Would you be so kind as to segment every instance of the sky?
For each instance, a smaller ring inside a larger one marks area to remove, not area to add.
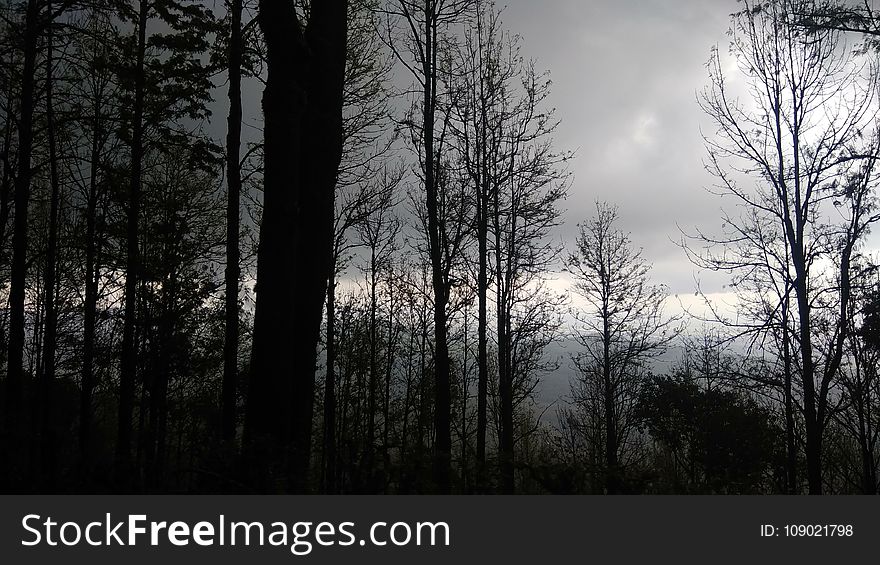
[[[573,242],[578,223],[592,216],[597,198],[619,205],[621,224],[654,267],[651,278],[668,286],[672,294],[693,294],[698,276],[709,293],[721,291],[722,279],[698,274],[676,242],[681,238],[679,228],[717,228],[720,200],[706,191],[714,179],[703,169],[704,146],[701,130],[709,135],[712,130],[697,103],[697,95],[708,83],[707,64],[713,44],[726,49],[730,16],[740,5],[734,0],[508,0],[502,17],[506,27],[522,36],[524,56],[536,59],[539,68],[549,70],[553,81],[550,102],[561,122],[554,140],[559,148],[577,151],[570,168],[573,180],[559,236],[567,243]]]

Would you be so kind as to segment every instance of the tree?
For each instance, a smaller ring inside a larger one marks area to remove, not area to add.
[[[121,486],[127,485],[133,475],[131,467],[132,423],[137,377],[138,344],[136,338],[138,277],[141,270],[139,240],[144,160],[156,133],[161,136],[165,152],[184,143],[188,135],[174,130],[183,116],[198,120],[206,115],[210,86],[209,77],[199,55],[206,50],[206,34],[212,29],[210,12],[204,7],[173,0],[139,0],[136,6],[122,5],[120,16],[134,23],[134,36],[126,47],[126,54],[132,58],[122,63],[121,74],[128,87],[127,128],[124,134],[130,148],[130,160],[125,208],[126,214],[124,316],[121,350],[116,468]],[[158,19],[169,27],[172,34],[148,33],[148,23]]]
[[[145,65],[147,46],[147,23],[149,19],[149,0],[140,0],[137,14],[134,74],[134,98],[131,116],[131,151],[130,180],[127,197],[126,268],[123,338],[122,343],[120,379],[120,395],[118,415],[117,458],[116,464],[120,484],[126,484],[132,476],[131,460],[132,423],[137,365],[137,347],[135,340],[137,278],[139,267],[139,247],[138,240],[142,178],[144,113],[146,80]]]
[[[575,339],[583,350],[572,358],[582,378],[574,395],[589,399],[589,389],[597,390],[604,440],[604,454],[606,489],[609,494],[619,493],[624,486],[621,455],[634,428],[632,413],[642,380],[650,369],[648,362],[662,353],[679,332],[678,318],[664,316],[665,288],[651,284],[649,280],[650,266],[643,258],[640,250],[634,249],[628,235],[618,228],[618,212],[616,207],[597,201],[595,217],[579,226],[575,251],[568,256],[567,267],[575,281],[575,290],[585,301],[585,307],[575,314],[579,324]]]
[[[243,0],[232,0],[228,2],[229,22],[228,73],[229,85],[228,89],[229,107],[226,147],[227,189],[226,213],[227,217],[225,289],[225,311],[224,366],[222,400],[222,437],[229,442],[234,441],[236,433],[236,415],[238,372],[239,326],[240,244],[240,204],[242,184],[240,159],[242,110],[241,87],[244,42],[242,36]]]
[[[260,1],[258,17],[266,47],[268,75],[263,97],[264,128],[264,206],[260,229],[255,314],[245,438],[251,481],[259,490],[277,491],[287,481],[294,492],[306,490],[310,456],[315,370],[322,309],[332,266],[334,192],[342,150],[342,114],[348,10],[347,0],[335,0],[310,4],[307,19],[293,2]]]
[[[332,266],[327,290],[325,351],[326,359],[323,406],[324,414],[321,484],[324,492],[334,492],[338,486],[337,479],[336,419],[337,415],[336,372],[336,294],[338,277],[344,270],[357,243],[350,240],[349,232],[363,222],[366,214],[375,208],[375,200],[382,197],[382,184],[374,181],[385,167],[393,138],[386,135],[390,120],[389,105],[391,94],[386,85],[390,77],[392,59],[385,49],[377,29],[379,22],[376,0],[359,0],[349,3],[348,42],[346,52],[346,70],[343,98],[343,150],[336,184],[334,204]]]
[[[835,0],[822,0],[798,7],[795,15],[798,19],[795,23],[807,31],[824,30],[832,30],[862,34],[867,42],[865,46],[876,50],[880,45],[877,40],[880,35],[880,20],[876,11],[870,3],[857,4]]]
[[[432,278],[434,319],[435,452],[434,477],[439,493],[449,493],[451,488],[452,437],[451,433],[452,399],[448,336],[448,307],[451,287],[450,273],[460,249],[462,230],[442,216],[445,209],[454,215],[456,198],[450,192],[456,179],[451,178],[444,161],[447,121],[437,125],[444,115],[439,111],[442,95],[438,88],[443,60],[441,56],[448,29],[462,19],[472,7],[473,0],[396,0],[387,9],[389,35],[388,42],[398,59],[410,72],[420,88],[420,97],[412,119],[408,120],[414,146],[419,156],[419,170],[424,193],[416,202],[424,205],[423,221]],[[396,23],[404,28],[400,42],[393,37]],[[395,45],[402,45],[409,51],[405,53]],[[445,201],[451,205],[444,209]]]
[[[19,447],[15,443],[21,432],[21,417],[24,399],[23,392],[25,377],[23,369],[25,338],[25,288],[27,272],[28,232],[28,216],[33,172],[31,162],[33,149],[37,51],[45,15],[41,14],[40,6],[37,0],[28,0],[26,6],[22,46],[23,55],[17,139],[18,143],[17,168],[13,192],[14,223],[13,227],[9,301],[10,312],[5,403],[4,412],[6,427],[13,439],[14,449]]]
[[[835,420],[857,446],[858,462],[856,474],[859,478],[859,491],[864,494],[876,494],[878,489],[877,474],[877,451],[879,438],[877,416],[878,380],[878,344],[876,339],[877,319],[877,270],[874,264],[857,261],[853,277],[853,294],[848,315],[850,326],[848,333],[846,357],[842,363],[840,376],[841,392],[837,408],[834,413]]]
[[[486,450],[489,368],[488,358],[489,220],[492,191],[500,180],[493,176],[500,164],[501,120],[499,116],[509,103],[505,89],[516,76],[518,61],[506,59],[503,33],[497,13],[492,5],[488,8],[478,2],[474,26],[467,31],[457,54],[459,71],[453,74],[452,87],[458,90],[453,111],[456,118],[452,125],[463,167],[473,187],[475,206],[474,236],[477,242],[477,260],[476,291],[478,304],[477,337],[478,346],[477,357],[477,421],[476,440],[477,488],[481,490],[486,488]]]
[[[746,2],[743,10],[733,15],[732,51],[755,105],[746,105],[736,100],[726,80],[721,54],[715,51],[710,62],[710,84],[700,103],[717,128],[716,137],[707,140],[709,170],[717,177],[719,193],[733,197],[746,211],[740,216],[725,215],[723,236],[697,236],[709,250],[698,263],[716,270],[736,273],[733,283],[756,280],[748,277],[758,270],[770,278],[778,296],[777,302],[758,300],[763,305],[759,325],[780,324],[786,385],[795,366],[800,374],[809,493],[822,494],[822,437],[829,415],[829,399],[841,364],[848,328],[847,313],[851,292],[851,261],[867,230],[877,220],[866,199],[875,180],[873,163],[877,153],[877,136],[872,130],[876,109],[872,99],[877,80],[873,69],[859,63],[840,43],[840,32],[825,28],[809,34],[803,30],[798,14],[811,13],[817,4],[807,0],[780,0],[759,5]],[[790,342],[795,344],[797,365],[784,354]],[[794,304],[789,312],[789,294]]]
[[[84,108],[80,124],[74,128],[74,158],[69,160],[68,175],[75,183],[81,216],[85,224],[78,247],[84,250],[82,261],[83,300],[82,309],[82,357],[80,371],[79,446],[81,469],[84,477],[91,474],[95,448],[93,444],[96,377],[96,359],[98,348],[99,302],[101,294],[102,270],[110,262],[103,251],[107,244],[108,213],[113,173],[121,156],[119,135],[114,135],[112,121],[119,116],[111,109],[120,98],[119,86],[110,64],[112,51],[120,43],[119,30],[113,26],[106,11],[94,9],[89,11],[80,25],[85,32],[81,36],[75,35],[70,70],[71,96]]]
[[[485,489],[485,452],[488,397],[488,302],[490,283],[495,282],[496,320],[495,336],[498,346],[498,371],[502,421],[499,445],[503,492],[513,492],[515,398],[534,386],[515,387],[536,376],[515,371],[539,360],[544,348],[533,348],[529,362],[519,357],[528,342],[533,346],[540,342],[530,339],[553,327],[551,308],[558,299],[543,291],[540,279],[552,265],[559,252],[546,238],[559,216],[558,204],[565,196],[567,187],[564,166],[571,154],[554,151],[551,137],[558,124],[545,102],[551,88],[548,74],[537,72],[534,62],[526,61],[520,53],[520,39],[504,30],[500,12],[492,2],[478,2],[472,24],[454,50],[454,62],[447,79],[453,95],[451,129],[458,159],[468,181],[474,203],[473,236],[477,245],[475,288],[478,310],[477,460],[478,488]]]
[[[223,240],[220,200],[215,190],[220,160],[204,163],[196,150],[181,149],[175,154],[153,154],[145,162],[150,173],[144,175],[143,221],[141,227],[141,285],[139,301],[143,316],[139,331],[146,353],[141,411],[139,443],[146,489],[162,491],[166,488],[171,417],[170,398],[196,371],[197,355],[193,354],[196,329],[204,305],[220,286],[211,266],[219,260],[219,249]],[[143,412],[148,410],[148,416],[144,422]]]
[[[45,318],[42,370],[40,381],[39,417],[38,430],[40,440],[41,482],[45,490],[54,490],[55,470],[54,455],[56,448],[53,433],[52,389],[55,378],[58,317],[57,294],[57,262],[59,242],[59,219],[61,200],[61,191],[59,175],[58,134],[55,114],[54,85],[55,79],[54,75],[55,49],[53,25],[51,21],[47,26],[46,56],[45,60],[46,78],[45,111],[51,188],[49,218],[49,228],[43,286],[45,294],[46,313]],[[52,15],[53,9],[52,1],[48,0],[46,7],[48,13]]]
[[[647,381],[639,394],[637,414],[640,426],[644,426],[654,440],[670,452],[673,463],[669,479],[674,493],[698,493],[752,494],[766,492],[766,477],[775,460],[777,430],[775,430],[770,412],[760,406],[751,398],[723,388],[703,389],[696,382],[679,377],[655,377]]]
[[[378,297],[379,285],[381,277],[392,270],[392,257],[398,244],[397,239],[400,229],[400,222],[393,210],[397,203],[395,190],[401,179],[402,171],[385,171],[384,176],[378,181],[379,187],[372,207],[356,227],[362,245],[368,255],[365,267],[366,281],[369,298],[369,320],[368,324],[369,342],[369,372],[367,396],[368,402],[367,408],[368,418],[365,460],[366,474],[370,480],[375,469],[375,461],[376,421],[378,409],[378,389],[380,376],[379,357],[379,342]],[[387,343],[389,361],[391,344]]]

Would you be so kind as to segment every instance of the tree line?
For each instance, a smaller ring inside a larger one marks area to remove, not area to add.
[[[579,493],[876,492],[878,280],[865,238],[876,220],[874,163],[878,152],[875,17],[867,8],[801,0],[746,3],[732,17],[730,56],[753,94],[746,103],[728,83],[724,55],[714,50],[701,105],[717,130],[706,137],[707,167],[718,181],[714,189],[738,202],[715,226],[682,235],[683,251],[701,268],[727,273],[736,302],[733,315],[707,296],[703,313],[679,312],[666,286],[653,282],[649,263],[613,204],[598,201],[570,246],[554,240],[566,198],[576,186],[568,170],[574,154],[553,144],[559,120],[550,104],[551,77],[522,52],[522,38],[504,25],[504,11],[489,0],[225,1],[223,5],[187,0],[30,0],[0,2],[0,298],[0,488],[8,492]],[[572,373],[570,394],[549,406],[538,394],[542,378]],[[571,296],[558,290],[558,279],[570,280]],[[259,105],[246,94],[253,87],[263,90]]]

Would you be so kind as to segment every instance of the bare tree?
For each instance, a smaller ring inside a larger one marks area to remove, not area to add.
[[[822,435],[829,416],[829,399],[840,365],[848,330],[847,315],[850,292],[851,257],[876,217],[864,200],[874,182],[873,162],[877,151],[877,136],[874,132],[876,75],[872,66],[857,59],[843,46],[840,32],[826,28],[807,34],[798,15],[812,12],[817,3],[807,0],[779,0],[759,5],[746,1],[743,10],[733,15],[731,52],[746,79],[751,104],[740,102],[726,80],[723,58],[716,50],[709,64],[711,83],[701,99],[702,107],[718,128],[715,137],[707,140],[709,169],[718,179],[717,191],[734,199],[745,211],[741,217],[726,215],[723,236],[702,238],[712,244],[703,264],[717,270],[735,271],[744,278],[757,269],[773,275],[780,300],[761,323],[778,322],[796,346],[804,422],[807,475],[810,494],[822,493]],[[790,313],[787,309],[789,292],[794,302]]]
[[[491,176],[498,170],[502,157],[498,145],[501,141],[502,114],[509,105],[509,94],[506,90],[516,77],[519,60],[515,53],[506,52],[507,45],[498,15],[491,3],[478,2],[474,26],[466,32],[457,54],[458,68],[452,79],[452,87],[458,90],[454,108],[455,119],[451,124],[464,170],[473,186],[475,209],[474,235],[477,242],[477,271],[476,275],[477,313],[477,419],[476,444],[477,489],[486,489],[486,449],[489,371],[488,347],[489,241],[489,222],[491,197],[492,183],[502,181]]]
[[[448,306],[451,288],[450,273],[461,243],[461,230],[443,217],[444,209],[451,211],[455,206],[445,195],[456,180],[450,176],[444,154],[446,150],[448,117],[444,120],[440,107],[442,95],[438,88],[443,59],[441,55],[450,27],[461,21],[471,8],[474,0],[394,0],[387,7],[389,43],[398,59],[410,72],[420,88],[420,98],[412,119],[408,121],[420,163],[420,174],[424,192],[416,201],[424,206],[424,232],[427,237],[427,252],[431,265],[434,317],[435,406],[434,411],[436,436],[434,474],[437,487],[442,494],[451,491],[452,414],[451,382],[448,340]]]
[[[667,296],[665,287],[650,284],[650,266],[643,258],[640,250],[634,248],[628,235],[618,227],[617,207],[597,202],[595,217],[580,225],[575,251],[568,256],[567,266],[575,281],[575,290],[586,302],[585,308],[574,313],[580,325],[575,336],[582,349],[573,359],[582,379],[579,389],[589,397],[589,390],[597,390],[600,403],[596,408],[602,416],[606,489],[609,494],[619,493],[624,488],[620,454],[634,428],[632,414],[641,381],[650,369],[648,363],[663,352],[680,331],[679,317],[664,315],[663,307]]]
[[[23,31],[23,57],[17,138],[18,144],[17,167],[13,196],[14,222],[13,227],[9,303],[10,311],[5,404],[4,412],[7,428],[15,439],[19,439],[21,409],[24,398],[23,393],[25,378],[23,370],[25,339],[25,306],[28,240],[28,212],[31,190],[31,181],[33,173],[31,162],[33,149],[37,54],[44,16],[38,0],[29,0],[26,5],[25,20]]]
[[[98,304],[101,292],[102,255],[102,242],[106,241],[106,210],[109,200],[111,163],[118,152],[119,138],[113,134],[110,124],[113,114],[109,104],[119,93],[107,63],[114,41],[118,40],[117,31],[110,23],[108,14],[92,9],[81,26],[88,31],[71,56],[77,61],[71,68],[72,84],[77,87],[71,94],[82,100],[83,118],[79,139],[75,140],[77,157],[71,160],[66,174],[74,180],[83,203],[81,213],[85,218],[83,273],[82,365],[80,375],[79,443],[82,471],[85,475],[90,472],[94,447],[92,443],[94,422],[93,413],[95,407],[97,331],[99,320]]]
[[[517,348],[542,331],[552,328],[551,316],[540,318],[549,324],[542,327],[531,314],[549,314],[547,307],[557,299],[541,289],[540,279],[552,265],[558,251],[546,237],[559,218],[558,202],[566,196],[565,163],[571,154],[554,151],[551,137],[558,124],[551,109],[544,108],[550,84],[547,74],[537,72],[534,64],[520,55],[520,39],[504,30],[499,9],[489,1],[478,3],[472,25],[455,49],[455,61],[446,80],[454,93],[450,126],[460,165],[470,186],[474,208],[473,233],[477,246],[475,285],[478,307],[477,458],[478,488],[485,488],[485,459],[489,369],[488,335],[488,301],[490,285],[495,282],[496,330],[501,417],[500,452],[503,491],[513,492],[514,413],[517,393],[515,382],[536,378],[536,374],[517,373],[516,368],[525,368],[529,363],[516,363],[524,348]],[[540,358],[542,347],[531,352]]]
[[[323,445],[321,471],[323,490],[333,493],[338,487],[336,441],[337,432],[336,353],[336,293],[338,280],[351,259],[350,254],[360,243],[350,238],[350,231],[361,224],[383,194],[382,182],[375,182],[387,169],[395,136],[389,133],[391,122],[389,81],[393,59],[387,50],[378,29],[381,24],[378,9],[378,0],[358,0],[349,3],[346,69],[343,98],[343,151],[336,184],[333,225],[334,236],[331,273],[327,291],[325,352],[326,358],[323,405]]]
[[[369,483],[374,483],[371,476],[375,471],[375,444],[377,437],[378,389],[380,378],[379,353],[380,343],[379,296],[380,284],[383,274],[391,271],[393,255],[397,249],[401,223],[394,210],[397,203],[396,189],[402,176],[402,170],[386,170],[378,182],[377,196],[361,222],[356,227],[361,243],[367,254],[364,269],[367,281],[369,320],[368,328],[369,352],[369,374],[367,392],[367,435],[366,439],[364,469],[369,475]],[[390,343],[385,346],[390,350]]]
[[[233,442],[236,434],[236,414],[238,371],[239,327],[240,241],[240,205],[242,184],[241,161],[241,136],[242,104],[241,85],[244,43],[242,35],[243,0],[230,0],[227,4],[229,19],[229,42],[227,58],[229,110],[227,124],[226,155],[227,193],[226,213],[227,217],[225,289],[225,312],[224,367],[222,397],[222,437],[228,442]]]

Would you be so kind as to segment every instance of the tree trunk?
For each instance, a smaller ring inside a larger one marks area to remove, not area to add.
[[[152,376],[150,395],[150,412],[148,440],[146,448],[148,460],[147,477],[148,485],[156,492],[164,492],[164,475],[167,420],[167,400],[171,366],[171,350],[174,331],[174,312],[176,281],[174,270],[175,258],[173,249],[170,258],[167,254],[163,263],[169,266],[172,271],[164,278],[161,292],[162,310],[160,314],[158,342],[159,347],[157,363]]]
[[[478,188],[478,223],[477,228],[478,250],[478,276],[477,281],[478,303],[478,376],[477,399],[477,436],[476,443],[477,489],[481,492],[485,491],[487,482],[486,471],[486,448],[488,395],[487,306],[488,284],[488,199],[483,186]]]
[[[822,495],[821,450],[821,429],[817,413],[817,398],[814,379],[815,369],[812,352],[809,296],[808,298],[803,262],[795,252],[793,257],[797,271],[797,278],[795,284],[797,303],[799,314],[799,335],[801,359],[806,445],[807,476],[809,487],[809,495]]]
[[[787,494],[797,494],[797,449],[795,441],[795,428],[792,383],[792,360],[789,339],[789,300],[788,287],[782,305],[782,316],[783,330],[782,334],[784,382],[784,392],[786,439],[786,464]]]
[[[230,106],[228,118],[226,147],[227,185],[227,222],[226,245],[224,365],[222,387],[222,436],[225,442],[234,442],[236,433],[236,409],[238,372],[239,320],[238,304],[240,269],[240,257],[239,240],[241,179],[240,156],[242,110],[241,89],[242,39],[241,34],[242,0],[231,0],[230,10],[231,22],[228,69],[229,77],[228,95]]]
[[[501,212],[498,188],[494,192],[494,204],[493,217],[495,232],[496,262],[496,285],[498,360],[498,368],[501,417],[499,449],[499,457],[501,476],[501,493],[506,494],[513,494],[515,490],[514,463],[513,402],[513,393],[509,362],[509,315],[507,282],[509,278],[503,267],[501,228]]]
[[[97,302],[98,298],[99,270],[97,266],[97,235],[98,177],[102,131],[102,121],[101,110],[103,101],[100,93],[96,93],[93,105],[92,143],[91,147],[89,189],[86,214],[85,292],[83,334],[83,362],[81,375],[80,417],[79,444],[83,475],[88,475],[90,466],[90,446],[92,419],[92,396],[94,388],[94,362]]]
[[[336,356],[335,323],[335,294],[336,282],[335,268],[331,272],[327,294],[326,319],[326,369],[324,393],[324,420],[322,492],[326,494],[336,493],[336,388],[335,360]]]
[[[382,445],[383,471],[383,492],[387,494],[390,478],[390,470],[391,464],[389,447],[391,418],[390,410],[391,396],[391,386],[395,356],[395,342],[394,315],[395,310],[393,284],[393,271],[389,270],[388,287],[389,296],[388,333],[386,355],[384,400],[383,413],[383,441]]]
[[[28,239],[28,213],[32,175],[31,164],[33,141],[33,126],[36,61],[39,31],[39,8],[37,0],[29,0],[27,4],[24,37],[24,57],[22,74],[18,142],[18,170],[14,185],[13,205],[14,209],[13,243],[9,299],[10,320],[7,365],[5,418],[10,441],[10,447],[14,453],[22,453],[18,443],[21,439],[24,391],[25,305]],[[13,454],[4,454],[5,463],[15,468],[20,461],[13,461]]]
[[[46,110],[51,192],[49,227],[44,283],[46,318],[44,330],[43,357],[43,367],[40,387],[41,397],[39,401],[41,414],[40,423],[42,481],[44,492],[50,492],[54,487],[54,455],[55,451],[52,420],[52,389],[55,378],[55,364],[57,333],[56,272],[60,195],[60,182],[58,172],[56,134],[56,126],[53,102],[53,43],[51,22],[48,22],[48,33],[46,67]],[[50,0],[47,4],[47,11],[51,14],[52,4]]]
[[[877,479],[876,460],[874,450],[874,434],[872,420],[873,416],[872,411],[870,380],[866,386],[865,398],[864,402],[865,406],[864,429],[864,450],[863,454],[864,466],[864,478],[865,486],[864,493],[873,495],[877,493]],[[873,372],[874,369],[868,369]]]
[[[866,408],[869,404],[870,398],[868,390],[864,387],[861,379],[861,375],[857,373],[857,392],[855,401],[858,421],[858,440],[862,465],[862,494],[871,495],[876,494],[876,482],[874,474],[875,464],[870,442],[869,430],[867,428],[867,412]]]
[[[146,31],[149,6],[148,0],[140,0],[138,16],[134,103],[132,125],[130,182],[126,215],[126,272],[122,350],[118,415],[118,428],[116,452],[116,474],[118,487],[125,491],[130,488],[132,476],[131,461],[132,421],[137,365],[137,345],[135,331],[137,312],[136,302],[138,276],[140,267],[139,246],[139,224],[143,151],[143,124],[146,80],[145,73]]]
[[[605,430],[606,434],[605,451],[606,475],[606,493],[611,494],[618,494],[620,489],[620,482],[618,466],[618,449],[615,407],[615,388],[612,381],[611,354],[610,315],[607,304],[603,308],[602,314],[603,320],[603,379]]]
[[[439,219],[437,171],[434,141],[435,116],[437,101],[436,93],[437,75],[437,54],[436,41],[438,30],[433,4],[430,0],[425,0],[425,45],[423,65],[424,88],[423,95],[424,106],[423,125],[424,165],[429,244],[434,304],[434,323],[435,343],[434,424],[436,436],[434,450],[434,481],[439,493],[444,494],[451,492],[451,387],[446,305],[448,300],[448,293],[443,274]]]
[[[300,62],[305,56],[298,23],[292,7],[283,2],[260,2],[259,21],[266,39],[268,76],[263,96],[265,161],[263,213],[261,221],[250,381],[246,419],[247,464],[255,487],[263,491],[283,491],[290,461],[291,403],[301,401],[293,397],[293,379],[305,377],[295,374],[294,343],[297,322],[293,288],[295,276],[293,258],[290,248],[294,238],[293,227],[297,220],[294,195],[300,188],[300,123],[305,103],[305,94],[297,82]]]
[[[12,182],[13,177],[9,163],[9,155],[13,129],[16,119],[13,113],[13,105],[9,103],[4,122],[4,129],[3,146],[0,150],[0,157],[2,157],[3,174],[0,180],[0,251],[4,252],[7,248],[8,234],[7,227],[11,210],[10,205],[13,197]],[[8,311],[4,311],[0,323],[0,343],[6,343],[6,327]],[[0,347],[0,366],[5,366],[8,353],[8,347]],[[4,406],[0,402],[0,429],[4,429]],[[13,97],[13,90],[11,81],[5,98],[11,101]]]
[[[469,481],[468,462],[467,452],[468,447],[467,419],[469,376],[468,360],[469,354],[469,343],[468,339],[469,335],[468,331],[469,327],[468,304],[466,301],[463,310],[463,331],[462,368],[460,418],[460,458],[459,467],[461,470],[461,491],[467,493],[470,487]]]
[[[10,204],[13,198],[12,181],[13,176],[10,169],[9,158],[13,130],[16,119],[11,103],[5,115],[3,145],[0,149],[0,157],[2,157],[3,174],[0,180],[0,250],[5,250],[7,242],[7,228],[10,212]],[[14,95],[11,80],[6,95],[6,99],[11,101]],[[0,353],[4,358],[9,351],[5,349]],[[6,360],[0,357],[0,362]],[[1,63],[6,65],[6,60]]]
[[[307,490],[313,410],[314,378],[322,312],[331,266],[333,243],[332,221],[335,184],[342,151],[342,98],[347,28],[347,1],[339,0],[312,4],[307,27],[303,33],[293,4],[263,0],[259,3],[259,20],[266,44],[268,77],[263,99],[265,122],[264,206],[258,255],[257,291],[246,436],[252,481],[258,489],[272,491],[290,489],[298,493]]]
[[[369,315],[369,367],[367,419],[368,419],[365,465],[370,492],[374,491],[373,478],[375,474],[375,450],[378,372],[377,350],[378,346],[377,297],[377,268],[376,243],[373,242],[370,257],[370,292]]]

